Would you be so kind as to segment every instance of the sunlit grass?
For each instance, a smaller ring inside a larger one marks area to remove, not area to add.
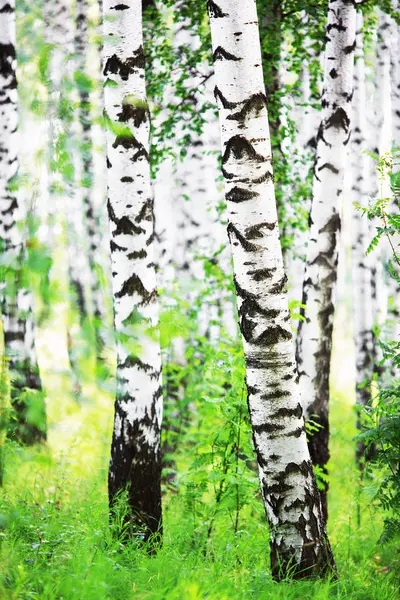
[[[304,599],[352,598],[363,600],[394,600],[399,597],[395,569],[399,562],[398,550],[393,546],[379,547],[376,542],[381,530],[382,516],[371,503],[371,494],[360,490],[358,473],[354,464],[355,416],[353,406],[352,370],[343,373],[343,362],[338,362],[338,348],[351,357],[348,331],[344,328],[337,331],[334,362],[331,411],[332,430],[330,471],[331,475],[329,531],[340,574],[339,582],[315,581],[277,584],[272,582],[268,567],[268,533],[260,499],[241,511],[239,532],[235,535],[228,512],[221,512],[207,546],[194,527],[190,511],[185,504],[183,484],[180,493],[168,493],[164,499],[164,545],[157,555],[150,557],[133,543],[125,544],[110,534],[107,501],[107,470],[113,411],[113,389],[97,385],[90,367],[93,362],[89,356],[83,361],[86,375],[80,399],[73,395],[68,370],[66,349],[61,346],[57,319],[42,330],[39,351],[44,381],[48,394],[49,442],[46,448],[23,449],[9,442],[6,447],[6,483],[0,494],[0,600],[34,599],[47,600],[145,600],[184,600],[248,598],[255,599]],[[179,460],[181,470],[185,471],[191,463]],[[60,360],[54,362],[54,347]],[[340,378],[334,371],[342,368]]]

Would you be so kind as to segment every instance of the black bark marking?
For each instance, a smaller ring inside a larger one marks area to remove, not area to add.
[[[112,240],[110,240],[110,244],[111,252],[119,251],[123,252],[127,251],[127,247],[123,247],[117,244]]]
[[[109,73],[120,76],[123,81],[127,81],[130,75],[134,73],[136,69],[144,69],[145,65],[145,61],[143,48],[141,45],[133,54],[132,56],[124,60],[122,60],[115,54],[108,58],[104,68],[104,74],[106,77]]]
[[[264,424],[257,425],[253,424],[253,429],[257,434],[268,433],[276,433],[277,431],[281,431],[285,429],[285,426],[280,424],[266,423],[262,423]]]
[[[270,231],[274,230],[276,223],[272,223],[264,222],[263,223],[249,227],[246,229],[245,234],[248,239],[259,239],[264,237],[262,233],[261,234],[261,229],[265,228],[269,230]]]
[[[264,158],[256,152],[252,144],[244,137],[239,135],[235,135],[229,139],[226,145],[225,151],[222,158],[222,164],[226,164],[232,156],[237,160],[249,160],[257,162],[265,162]]]
[[[119,364],[118,368],[123,369],[137,367],[138,369],[147,373],[153,370],[153,366],[149,364],[143,362],[139,357],[135,356],[128,356],[124,362]]]
[[[235,102],[231,102],[227,100],[217,86],[215,86],[214,91],[214,95],[216,102],[220,101],[224,109],[233,109],[237,107],[239,103]]]
[[[219,6],[212,0],[208,0],[207,4],[207,8],[210,18],[222,18],[228,16],[228,14],[223,12]]]
[[[257,282],[272,278],[274,273],[275,271],[276,273],[276,268],[273,268],[269,269],[265,268],[263,269],[259,269],[252,271],[247,271],[247,275],[251,276]]]
[[[355,51],[356,45],[356,40],[354,40],[353,44],[349,46],[344,47],[343,51],[346,55],[350,54]]]
[[[247,201],[259,197],[259,193],[255,192],[235,186],[235,187],[230,190],[226,195],[226,200],[235,203],[239,203]]]
[[[133,252],[128,254],[128,259],[132,260],[139,259],[143,259],[147,257],[147,253],[143,248],[142,250]]]
[[[124,183],[131,183],[133,182],[133,178],[129,176],[123,176],[120,181]]]
[[[338,107],[327,120],[325,125],[325,129],[332,127],[339,129],[343,129],[347,133],[349,129],[350,121],[346,111],[342,107]]]
[[[287,408],[283,407],[277,410],[271,417],[272,419],[276,419],[284,417],[295,417],[300,419],[303,415],[303,409],[300,403],[299,403],[296,408],[292,409]]]
[[[332,79],[336,79],[338,77],[338,73],[336,69],[334,67],[329,73],[329,74]]]
[[[254,112],[258,114],[267,107],[267,98],[265,94],[261,93],[253,94],[250,99],[245,102],[241,110],[227,117],[228,120],[236,120],[242,122],[244,122],[249,115]]]
[[[232,236],[233,234],[243,248],[248,252],[255,252],[259,250],[259,246],[253,244],[246,239],[231,222],[227,228],[228,235],[232,242]]]
[[[131,162],[137,162],[142,156],[149,162],[149,155],[143,144],[137,141],[135,137],[131,134],[132,135],[125,135],[117,136],[112,146],[116,148],[120,146],[127,150],[137,150],[136,154],[131,157]]]
[[[213,58],[214,62],[215,62],[219,60],[237,61],[241,61],[242,59],[233,55],[220,46],[218,46],[214,52],[213,54]]]
[[[113,10],[120,11],[129,9],[129,6],[124,4],[119,4],[109,8],[111,9],[109,10]]]
[[[271,294],[280,294],[285,288],[288,281],[286,274],[284,274],[280,281],[279,281],[275,284],[269,290]]]
[[[137,293],[142,299],[142,305],[150,302],[153,300],[155,293],[154,291],[147,291],[142,282],[140,278],[134,273],[129,279],[125,281],[120,291],[115,294],[115,298],[122,298],[125,296],[132,296]]]
[[[318,168],[318,172],[323,171],[321,170],[327,169],[329,170],[336,175],[340,174],[339,173],[339,170],[333,165],[330,163],[324,163],[323,165]]]
[[[134,128],[138,128],[141,125],[148,122],[149,118],[149,111],[148,106],[137,106],[133,104],[128,102],[124,102],[122,106],[122,111],[117,115],[120,122],[124,122],[133,121]]]

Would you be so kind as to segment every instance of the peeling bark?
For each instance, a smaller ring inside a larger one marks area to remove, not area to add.
[[[132,531],[141,534],[144,539],[162,532],[160,434],[162,414],[161,365],[158,331],[158,307],[154,253],[154,221],[149,159],[149,111],[146,99],[143,46],[142,41],[142,0],[132,0],[127,4],[116,4],[110,0],[104,0],[104,48],[105,108],[108,124],[107,139],[108,189],[109,196],[108,205],[111,239],[112,274],[117,345],[117,385],[114,426],[109,473],[109,500],[112,509],[117,494],[124,489],[128,490]]]
[[[329,380],[332,345],[332,335],[341,220],[340,216],[345,164],[350,133],[350,111],[352,97],[356,17],[355,0],[329,0],[328,21],[326,31],[324,86],[321,102],[322,106],[322,117],[317,136],[316,162],[314,168],[313,197],[310,218],[310,227],[305,276],[303,287],[304,321],[300,321],[296,349],[299,376],[302,389],[305,414],[308,419],[312,418],[319,426],[318,432],[313,433],[309,441],[309,447],[313,464],[321,466],[325,472],[329,457]],[[327,516],[326,489],[322,496],[324,511]]]
[[[319,495],[307,447],[302,409],[300,404],[284,270],[279,238],[271,161],[271,148],[263,79],[256,7],[254,0],[208,2],[218,90],[214,93],[218,101],[222,139],[222,161],[229,221],[228,232],[232,249],[240,326],[244,345],[249,407],[259,470],[260,483],[271,534],[271,563],[273,575],[277,580],[286,576],[305,577],[334,571],[334,562],[326,533]]]

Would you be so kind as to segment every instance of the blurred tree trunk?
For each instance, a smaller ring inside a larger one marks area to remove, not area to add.
[[[90,95],[91,83],[87,67],[88,45],[88,0],[77,0],[75,12],[76,25],[75,38],[76,62],[78,75],[77,82],[79,94],[79,117],[81,128],[82,177],[81,182],[83,189],[83,202],[84,224],[88,247],[87,253],[90,270],[90,284],[94,321],[97,358],[101,358],[101,354],[104,347],[104,339],[102,332],[106,318],[104,308],[104,301],[101,283],[99,276],[99,249],[101,245],[101,237],[100,224],[93,198],[93,147],[91,101]]]
[[[279,237],[272,171],[267,106],[263,77],[256,6],[253,0],[217,1],[208,0],[216,77],[215,97],[219,107],[222,136],[222,163],[229,217],[228,232],[232,248],[240,327],[244,345],[249,406],[263,498],[271,535],[271,565],[274,578],[315,576],[334,570],[334,561],[327,536],[319,495],[307,446],[303,415],[296,378],[296,368],[287,298],[286,283]]]
[[[16,70],[16,47],[15,0],[0,3],[1,58],[0,63],[0,102],[2,108],[0,112],[0,201],[1,205],[0,234],[3,255],[1,293],[4,342],[9,365],[12,405],[15,411],[15,421],[10,424],[11,435],[19,441],[28,444],[44,441],[46,437],[46,422],[45,407],[35,348],[35,331],[32,308],[32,295],[27,287],[26,276],[22,271],[23,264],[26,257],[26,250],[20,221],[27,216],[18,204],[17,193],[14,186],[18,171],[18,140],[17,136],[18,116],[18,104]]]
[[[111,250],[115,321],[117,340],[117,388],[114,426],[109,474],[109,498],[112,509],[120,491],[128,489],[132,534],[136,528],[146,540],[151,534],[162,534],[160,435],[162,412],[161,365],[158,331],[158,305],[155,268],[153,200],[150,177],[149,152],[149,110],[146,98],[142,27],[142,0],[134,0],[128,5],[105,0],[104,5],[104,54],[105,106],[107,126],[108,206],[111,235]]]
[[[299,324],[297,343],[297,360],[305,414],[317,424],[318,429],[310,436],[309,447],[313,465],[319,465],[326,473],[326,466],[329,459],[329,383],[334,309],[341,222],[341,201],[343,189],[345,164],[350,133],[350,113],[353,85],[356,15],[355,0],[329,0],[326,36],[324,87],[322,95],[322,117],[317,138],[316,163],[314,169],[313,197],[310,215],[310,230],[302,301],[306,308],[302,310],[304,318]],[[324,510],[327,516],[327,488],[322,494]]]
[[[356,379],[356,403],[359,409],[368,405],[371,400],[371,383],[373,372],[374,343],[373,334],[372,280],[371,257],[365,254],[370,242],[370,235],[368,219],[357,209],[352,206],[352,281]],[[353,130],[350,147],[350,165],[349,174],[351,182],[351,197],[352,203],[367,208],[371,188],[369,160],[367,153],[368,148],[366,134],[367,121],[366,108],[366,78],[363,45],[363,14],[357,13],[357,39],[352,116]],[[361,442],[357,443],[357,459],[359,463],[362,458],[368,458],[365,453],[365,445]],[[359,412],[357,419],[358,428],[361,429],[360,416]]]

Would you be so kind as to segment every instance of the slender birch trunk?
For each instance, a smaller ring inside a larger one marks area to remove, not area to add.
[[[18,104],[16,69],[16,47],[15,0],[0,0],[0,50],[1,54],[0,69],[0,200],[1,207],[0,220],[0,235],[2,246],[4,270],[4,280],[1,286],[2,313],[5,349],[8,357],[11,383],[11,401],[16,413],[16,423],[11,429],[17,439],[28,444],[46,440],[46,427],[45,406],[41,394],[42,388],[35,349],[35,332],[32,308],[32,293],[22,286],[21,270],[25,255],[25,246],[19,220],[24,216],[15,193],[9,185],[18,172]],[[32,423],[29,419],[29,403],[32,399],[25,400],[23,396],[27,388],[38,393],[33,399],[42,415]]]
[[[400,26],[394,22],[393,26],[391,52],[391,64],[390,68],[391,74],[391,95],[392,117],[392,135],[394,144],[396,148],[400,149],[400,62],[399,58],[400,48]],[[400,0],[394,0],[393,3],[394,9],[400,12]],[[399,164],[396,169],[400,170]]]
[[[297,176],[301,186],[305,186],[310,178],[312,166],[315,160],[315,140],[319,125],[320,115],[313,105],[310,71],[312,62],[318,57],[312,45],[311,40],[307,39],[306,42],[308,49],[309,60],[304,61],[300,75],[301,103],[299,107],[294,106],[294,114],[298,132],[295,149],[297,153]],[[291,217],[296,224],[292,229],[293,241],[289,252],[286,252],[284,257],[289,283],[289,299],[297,303],[301,302],[306,258],[308,235],[308,219],[311,206],[311,198],[306,196],[301,206],[290,207],[293,213]],[[305,18],[306,27],[308,24]]]
[[[81,127],[82,171],[83,201],[85,232],[88,246],[87,253],[90,269],[90,286],[94,320],[95,320],[96,354],[100,358],[104,343],[103,337],[101,333],[102,324],[105,320],[104,303],[98,265],[101,243],[100,224],[93,198],[93,179],[94,175],[92,122],[90,93],[88,88],[81,84],[79,88],[79,118]],[[76,21],[75,43],[77,67],[83,79],[87,76],[88,32],[88,10],[89,6],[87,0],[77,0],[75,17]]]
[[[115,321],[117,340],[117,389],[114,426],[109,475],[109,499],[112,507],[117,493],[128,488],[132,525],[143,529],[144,538],[155,532],[161,533],[162,524],[161,507],[161,490],[160,433],[162,414],[161,364],[158,331],[158,307],[154,253],[154,221],[149,159],[149,111],[146,99],[144,60],[142,34],[142,0],[130,0],[129,4],[116,4],[110,0],[104,0],[104,49],[105,111],[107,124],[108,208],[111,236],[111,250]]]
[[[371,383],[373,371],[374,340],[373,335],[372,274],[370,257],[365,254],[370,242],[369,227],[368,221],[359,209],[352,208],[352,272],[353,316],[355,351],[356,381],[356,404],[360,408],[369,404],[371,400]],[[366,135],[367,118],[366,109],[366,79],[362,29],[363,25],[363,14],[357,13],[357,39],[352,117],[353,127],[350,149],[350,158],[351,195],[352,203],[367,208],[370,189],[370,177],[369,158],[367,154],[368,146]],[[365,456],[365,445],[358,441],[357,448],[357,458],[359,462]],[[357,419],[357,427],[361,430],[360,415]]]
[[[350,135],[350,113],[353,85],[356,15],[355,0],[329,0],[325,61],[324,86],[322,96],[322,118],[317,137],[316,161],[314,169],[313,198],[310,216],[310,233],[307,251],[306,271],[303,287],[304,321],[300,321],[297,342],[297,359],[299,376],[303,395],[303,406],[307,418],[315,421],[319,428],[310,438],[309,447],[313,464],[321,466],[325,471],[329,458],[329,383],[334,309],[341,222],[341,205],[347,149]],[[327,516],[326,489],[322,496],[324,511]]]
[[[222,163],[229,217],[228,232],[232,248],[240,327],[244,345],[249,406],[263,498],[271,534],[271,561],[273,576],[277,579],[287,576],[304,577],[332,571],[334,563],[326,532],[319,495],[307,447],[302,408],[296,378],[296,369],[281,248],[279,238],[271,161],[271,149],[256,8],[254,0],[221,0],[217,3],[209,0],[207,4],[210,17],[216,76],[215,97],[219,107],[222,138]]]

